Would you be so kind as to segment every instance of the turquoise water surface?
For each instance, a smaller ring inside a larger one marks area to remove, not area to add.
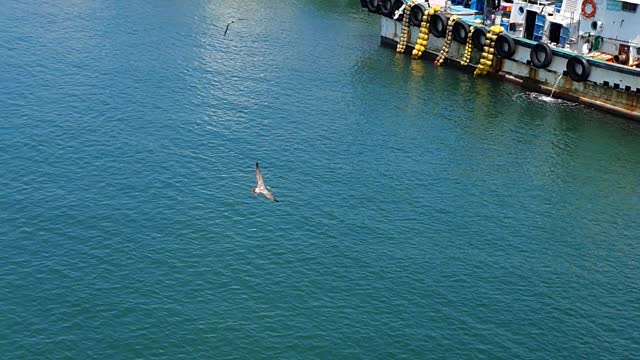
[[[580,106],[544,101],[515,86],[487,78],[475,78],[448,65],[436,69],[430,61],[415,61],[379,45],[379,20],[360,8],[357,1],[322,0],[282,1],[4,1],[0,21],[0,358],[249,358],[480,358],[525,359],[573,358],[636,359],[640,353],[640,125]],[[282,203],[251,197],[256,161],[260,160],[267,184]],[[222,36],[226,23],[235,18],[246,18],[231,25],[226,37]]]

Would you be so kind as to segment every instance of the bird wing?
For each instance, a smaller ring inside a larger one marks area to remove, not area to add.
[[[230,25],[236,21],[244,20],[248,20],[244,18],[239,18],[234,20],[233,20],[228,23],[227,25],[224,33],[223,36],[226,36],[227,33]]]
[[[263,195],[268,199],[274,202],[280,202],[265,188],[262,192]]]
[[[259,164],[260,163],[256,162],[256,174],[257,188],[266,188],[264,184],[263,176],[259,166]]]

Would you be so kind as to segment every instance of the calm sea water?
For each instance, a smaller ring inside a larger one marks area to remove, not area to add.
[[[0,20],[0,353],[2,358],[448,358],[638,358],[640,346],[640,125],[583,107],[543,101],[517,87],[411,59],[379,46],[379,20],[360,9],[357,1],[82,1],[37,1],[3,2]],[[261,161],[266,180],[281,203],[251,197],[255,160]],[[227,21],[246,18],[231,25],[227,37],[222,36]]]

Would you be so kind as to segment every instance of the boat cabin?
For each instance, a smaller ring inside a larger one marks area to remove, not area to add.
[[[537,42],[544,42],[553,47],[563,48],[574,52],[627,66],[636,66],[640,61],[640,11],[638,11],[640,0],[619,1],[615,0],[565,0],[561,2],[545,1],[525,1],[517,0],[513,2],[501,5],[502,19],[508,18],[506,29],[511,35],[528,39]]]

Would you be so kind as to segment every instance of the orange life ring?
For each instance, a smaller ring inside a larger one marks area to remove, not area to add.
[[[596,13],[597,9],[595,0],[583,0],[581,8],[581,12],[584,17],[587,18],[592,18]],[[591,6],[591,10],[587,12],[587,6]]]

